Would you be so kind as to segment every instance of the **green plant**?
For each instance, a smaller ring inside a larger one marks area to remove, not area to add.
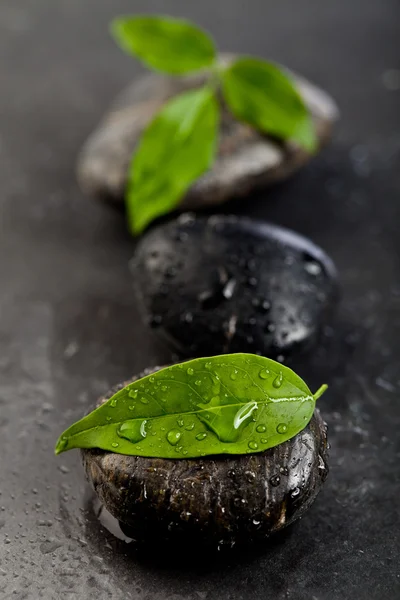
[[[126,203],[129,228],[134,235],[140,234],[152,220],[175,209],[193,182],[212,166],[217,151],[220,104],[217,92],[221,92],[224,101],[236,118],[249,124],[261,132],[284,140],[291,139],[311,152],[315,149],[316,139],[312,119],[290,76],[276,65],[256,58],[241,57],[227,65],[222,65],[218,60],[215,44],[208,34],[186,20],[155,16],[138,16],[116,18],[111,25],[112,34],[123,50],[135,56],[152,69],[172,75],[184,75],[202,70],[208,71],[207,83],[199,89],[181,94],[166,103],[146,128],[131,163],[126,192]]]
[[[129,384],[88,415],[67,429],[57,441],[56,454],[75,448],[96,448],[129,455],[169,458],[184,458],[218,454],[240,454],[263,451],[290,439],[306,427],[313,414],[316,401],[326,389],[325,384],[313,395],[303,380],[287,367],[270,359],[250,354],[233,354],[204,358],[199,358],[162,369]]]

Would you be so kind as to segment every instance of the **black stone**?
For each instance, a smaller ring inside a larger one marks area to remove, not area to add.
[[[257,353],[282,360],[292,353],[311,348],[328,317],[337,296],[336,270],[330,258],[309,240],[287,229],[258,221],[230,216],[195,217],[190,214],[184,214],[176,220],[160,226],[147,234],[139,244],[131,264],[135,289],[147,322],[170,343],[181,356],[190,357],[236,352]]]
[[[193,459],[174,460],[122,455],[98,449],[82,449],[81,455],[88,480],[103,505],[119,522],[123,531],[141,545],[178,544],[192,547],[205,545],[211,548],[241,546],[262,541],[299,519],[314,502],[328,473],[327,456],[328,450],[326,425],[317,409],[308,426],[293,438],[264,452],[241,455],[222,455]],[[109,398],[124,384],[120,384],[98,401],[98,406]],[[138,375],[143,376],[159,369],[155,368]]]

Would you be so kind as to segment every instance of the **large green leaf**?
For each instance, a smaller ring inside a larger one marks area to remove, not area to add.
[[[162,369],[127,386],[98,408],[65,431],[57,442],[56,454],[74,448],[98,448],[122,454],[166,458],[196,457],[214,454],[239,454],[262,451],[292,438],[306,426],[312,417],[316,400],[327,387],[323,385],[314,396],[303,380],[287,367],[270,359],[250,354],[233,354],[192,360]]]
[[[154,219],[175,209],[192,183],[212,165],[216,151],[219,114],[218,104],[211,90],[207,86],[180,94],[168,102],[156,116],[144,132],[132,162],[127,186],[126,199],[129,227],[134,234],[140,233]]]
[[[309,112],[290,77],[274,64],[258,59],[245,57],[237,60],[226,69],[221,71],[223,94],[230,109],[237,118],[248,123],[260,131],[284,139],[292,139],[310,151],[314,151],[316,144],[316,138],[313,123]]]
[[[137,57],[151,68],[171,74],[183,74],[195,71],[211,65],[215,60],[216,52],[213,40],[203,31],[189,21],[167,17],[142,15],[134,17],[118,17],[111,23],[111,30],[114,38],[124,51]]]

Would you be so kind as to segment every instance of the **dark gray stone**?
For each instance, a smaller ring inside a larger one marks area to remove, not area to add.
[[[326,426],[317,409],[308,426],[292,439],[262,453],[232,456],[224,455],[193,459],[174,460],[123,455],[96,449],[85,449],[81,451],[87,478],[107,510],[120,521],[123,531],[140,543],[152,547],[171,543],[192,548],[201,545],[217,548],[251,544],[260,541],[281,530],[302,516],[312,504],[328,474]],[[120,385],[97,402],[99,406],[118,390]],[[154,368],[131,379],[126,384],[159,369]]]
[[[78,178],[83,189],[90,194],[122,204],[130,160],[145,126],[168,99],[177,94],[202,84],[205,80],[204,76],[193,76],[185,78],[170,78],[153,75],[147,75],[132,84],[117,100],[87,141],[80,155],[78,165]],[[179,210],[195,209],[222,203],[233,198],[246,195],[253,190],[287,178],[311,159],[310,154],[292,142],[281,142],[260,134],[247,125],[239,122],[225,109],[222,115],[220,140],[218,156],[212,169],[195,182],[180,205]],[[324,92],[308,81],[296,75],[295,80],[299,91],[311,111],[316,129],[319,147],[323,146],[330,138],[334,122],[338,116],[337,108],[333,100]],[[225,54],[224,61],[229,60]]]
[[[312,347],[334,304],[337,294],[336,272],[333,263],[323,251],[305,238],[293,232],[277,226],[234,216],[217,216],[197,218],[189,213],[151,231],[139,243],[131,265],[135,291],[147,322],[169,342],[179,355],[190,357],[236,352],[252,352],[283,360],[289,355]]]

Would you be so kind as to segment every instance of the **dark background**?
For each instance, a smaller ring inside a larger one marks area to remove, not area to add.
[[[400,243],[400,102],[400,6],[397,0],[279,0],[125,1],[75,0],[1,0],[0,9],[0,598],[179,600],[309,600],[400,599],[399,537]],[[330,427],[331,471],[323,492],[303,520],[261,550],[207,563],[207,557],[193,555],[191,565],[179,566],[179,555],[160,561],[132,555],[130,547],[102,531],[85,504],[83,475],[77,451],[54,458],[53,444],[63,428],[80,417],[93,400],[113,384],[150,365],[168,360],[170,354],[149,336],[135,309],[127,263],[134,249],[121,215],[82,196],[74,177],[75,160],[81,145],[117,92],[141,71],[137,63],[122,54],[108,37],[107,24],[113,15],[134,11],[167,13],[189,17],[211,30],[222,49],[273,57],[317,82],[336,98],[343,114],[332,144],[295,178],[244,203],[234,203],[230,209],[263,217],[307,234],[333,257],[340,271],[343,294],[338,316],[318,351],[299,370],[315,387],[327,379],[331,388],[320,404]]]

